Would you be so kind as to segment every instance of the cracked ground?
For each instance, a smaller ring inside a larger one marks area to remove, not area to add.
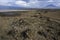
[[[60,40],[60,10],[35,10],[35,11],[17,11],[17,12],[4,12],[4,13],[0,13],[0,40]],[[6,15],[6,14],[4,14],[4,13],[16,13],[14,15]],[[17,14],[16,14],[17,13]]]

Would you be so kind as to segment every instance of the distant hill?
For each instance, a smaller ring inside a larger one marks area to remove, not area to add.
[[[4,6],[0,5],[0,10],[37,10],[42,8],[30,8],[26,7],[14,6]]]
[[[10,10],[23,10],[32,9],[30,8],[21,7],[13,6],[1,6],[0,4],[0,10],[7,10],[5,9]]]
[[[54,5],[52,5],[54,4],[50,4],[45,7],[58,7]]]
[[[58,7],[52,4],[48,5],[46,7],[42,8],[30,8],[24,7],[12,6],[4,6],[0,5],[0,10],[33,10],[44,9],[52,9],[50,8],[55,9],[60,9],[60,7]]]

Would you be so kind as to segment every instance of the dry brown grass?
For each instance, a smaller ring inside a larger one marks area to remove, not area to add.
[[[0,15],[0,40],[60,40],[60,14],[59,16],[60,12],[56,10],[56,11],[40,10],[36,11],[37,10],[34,11],[24,11],[26,12],[22,11],[14,12],[12,13],[16,13],[19,15],[8,15],[10,16],[3,14],[5,13],[1,14]]]

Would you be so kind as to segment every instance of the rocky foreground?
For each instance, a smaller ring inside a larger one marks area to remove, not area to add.
[[[20,15],[14,15],[12,16],[10,15],[10,16],[6,15],[4,13],[3,14],[0,14],[0,40],[60,40],[60,10],[38,10],[38,11],[26,11],[25,13],[24,11],[20,11],[21,12],[17,11],[17,12],[13,12],[13,13],[16,13]],[[12,13],[12,12],[11,12]]]

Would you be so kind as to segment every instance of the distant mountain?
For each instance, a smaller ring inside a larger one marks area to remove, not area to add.
[[[4,6],[0,5],[0,10],[23,10],[32,9],[30,8],[21,7],[15,6]]]
[[[17,6],[4,6],[0,5],[0,10],[33,10],[44,9],[52,9],[50,8],[55,9],[60,9],[60,7],[58,7],[52,4],[48,5],[46,7],[42,8],[30,8]]]
[[[50,4],[45,7],[57,7],[55,5],[51,4]]]

